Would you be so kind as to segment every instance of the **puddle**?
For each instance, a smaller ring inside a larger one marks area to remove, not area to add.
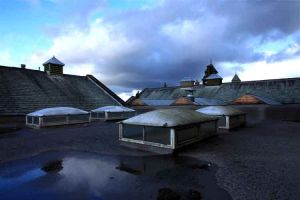
[[[77,200],[136,199],[169,199],[172,195],[179,199],[231,199],[228,193],[217,186],[215,175],[218,166],[187,157],[175,156],[128,157],[118,156],[109,156],[96,154],[76,152],[51,152],[34,157],[30,159],[20,160],[4,164],[0,166],[0,195],[1,199],[10,200],[18,199],[27,200],[46,200],[50,199]]]

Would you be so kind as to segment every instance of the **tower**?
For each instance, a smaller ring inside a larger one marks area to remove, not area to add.
[[[206,67],[205,74],[202,80],[204,85],[207,86],[214,86],[221,85],[222,83],[223,78],[222,77],[218,75],[218,72],[212,63],[211,63]]]

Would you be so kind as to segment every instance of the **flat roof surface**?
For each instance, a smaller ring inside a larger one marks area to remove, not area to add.
[[[75,115],[84,114],[88,114],[88,112],[80,109],[69,107],[55,107],[53,108],[47,108],[40,110],[27,114],[27,116],[37,116],[35,117],[50,116],[67,115]]]
[[[125,124],[138,125],[150,126],[165,127],[173,127],[185,125],[189,124],[198,123],[215,120],[217,120],[217,118],[205,115],[200,113],[193,110],[180,108],[175,108],[173,109],[161,109],[148,112],[128,119],[121,122],[121,123]]]
[[[133,112],[136,110],[127,107],[121,106],[106,106],[102,107],[92,110],[92,112]]]
[[[221,115],[225,116],[236,115],[245,114],[245,113],[241,111],[236,109],[229,106],[209,106],[207,107],[201,108],[196,111],[202,113],[204,113],[202,114],[217,116]]]

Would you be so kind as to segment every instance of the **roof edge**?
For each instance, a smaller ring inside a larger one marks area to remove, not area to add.
[[[125,102],[117,95],[111,90],[96,78],[92,75],[89,74],[85,76],[87,77],[87,78],[96,85],[100,88],[110,96],[118,103],[123,106],[127,106],[126,102]]]

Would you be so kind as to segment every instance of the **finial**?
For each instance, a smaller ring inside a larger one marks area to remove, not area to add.
[[[210,59],[210,63],[212,66],[212,59]]]

